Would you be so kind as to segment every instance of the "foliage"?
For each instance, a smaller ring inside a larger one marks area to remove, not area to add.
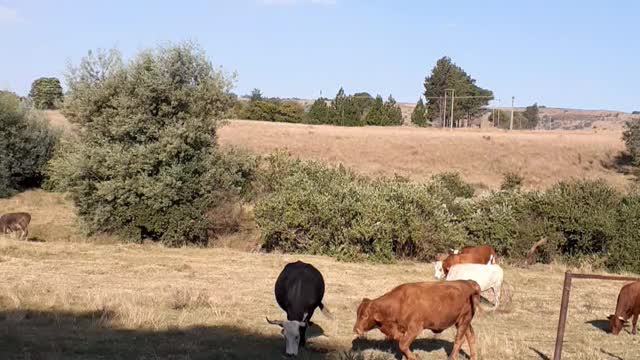
[[[263,101],[263,97],[260,89],[254,88],[251,93],[250,97],[250,101],[252,102],[259,101]]]
[[[29,104],[21,101],[17,95],[4,91],[0,91],[0,197],[6,197],[17,191],[30,187],[39,186],[44,180],[44,168],[47,162],[51,157],[55,146],[58,140],[58,133],[50,128],[47,121],[42,117],[40,113],[32,109]]]
[[[37,109],[56,109],[63,99],[63,91],[59,79],[52,77],[42,77],[33,81],[29,95]]]
[[[240,117],[249,120],[258,120],[276,122],[299,123],[304,121],[305,116],[303,107],[294,101],[282,101],[275,99],[270,99],[268,100],[262,100],[250,101],[242,111]]]
[[[411,117],[411,121],[414,125],[422,127],[425,127],[427,124],[427,119],[426,108],[421,96],[412,113]]]
[[[402,125],[403,119],[401,110],[394,99],[390,94],[387,101],[384,105],[384,122],[380,125],[388,125],[395,126]]]
[[[522,115],[526,121],[522,126],[522,128],[527,129],[535,129],[540,121],[539,108],[536,102],[534,104],[526,108]]]
[[[623,139],[625,143],[626,148],[632,159],[635,165],[640,165],[640,120],[631,120],[626,122],[626,128],[623,134]]]
[[[473,186],[465,182],[462,178],[459,173],[453,172],[446,172],[437,174],[432,177],[432,183],[440,184],[456,198],[472,198],[475,192]]]
[[[513,172],[509,172],[504,175],[504,178],[502,183],[500,189],[506,191],[511,191],[520,189],[523,184],[524,180],[523,176],[517,173]]]
[[[367,259],[385,262],[398,258],[414,258],[427,260],[451,246],[458,246],[464,243],[464,236],[460,227],[454,224],[451,215],[443,205],[423,187],[397,179],[369,180],[342,168],[328,168],[318,163],[293,160],[279,155],[270,158],[264,186],[272,190],[257,203],[256,218],[263,235],[264,247],[268,250],[278,249],[288,251],[330,255],[345,259]]]
[[[640,229],[640,196],[633,194],[623,199],[618,210],[617,232],[607,249],[606,260],[606,264],[609,269],[616,271],[628,271],[636,273],[640,273],[640,257],[637,255],[640,254],[640,232],[637,230]]]
[[[425,90],[424,95],[427,101],[426,105],[427,109],[427,119],[433,122],[440,119],[444,102],[438,97],[443,97],[446,89],[454,89],[456,97],[469,96],[486,96],[486,98],[461,98],[455,100],[455,108],[454,119],[470,118],[480,114],[484,106],[486,106],[493,97],[493,93],[489,90],[484,89],[479,87],[475,84],[476,80],[470,77],[462,68],[457,65],[448,57],[443,57],[437,61],[429,76],[425,78],[424,85]]]
[[[333,109],[327,105],[327,100],[323,98],[318,98],[312,105],[307,115],[307,122],[311,124],[331,124],[335,116],[333,113]]]
[[[70,194],[89,232],[114,232],[136,241],[145,237],[158,240],[170,245],[206,242],[210,223],[204,215],[230,192],[238,192],[250,167],[233,165],[216,147],[216,131],[219,119],[226,114],[232,104],[229,92],[231,80],[219,70],[215,70],[201,49],[192,43],[183,43],[143,51],[125,65],[116,51],[89,53],[78,66],[70,68],[68,76],[69,92],[63,111],[67,118],[79,126],[79,135],[64,142],[65,152],[58,152],[51,166],[52,184],[64,187]]]

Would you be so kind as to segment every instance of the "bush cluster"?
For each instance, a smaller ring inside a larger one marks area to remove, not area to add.
[[[50,166],[51,184],[68,192],[75,203],[79,215],[90,233],[111,232],[135,241],[149,238],[172,246],[188,243],[206,244],[212,223],[206,214],[231,195],[240,194],[248,185],[256,165],[249,157],[234,151],[227,153],[219,151],[216,144],[217,121],[227,114],[232,104],[229,92],[231,81],[223,72],[214,69],[202,51],[190,42],[143,51],[126,64],[116,51],[91,53],[78,66],[71,69],[68,78],[69,92],[64,104],[63,113],[78,126],[78,135],[65,140]]]
[[[491,244],[500,256],[519,262],[524,260],[532,246],[544,237],[547,241],[536,253],[536,261],[549,262],[557,257],[576,262],[597,257],[612,270],[640,271],[640,259],[635,255],[640,248],[637,227],[640,216],[640,195],[623,196],[601,180],[581,180],[562,182],[545,191],[522,191],[514,187],[473,197],[473,188],[456,174],[435,175],[429,183],[422,185],[410,183],[402,178],[372,179],[356,175],[342,167],[332,168],[317,163],[290,159],[280,153],[269,158],[259,181],[263,195],[256,206],[256,219],[262,232],[265,249],[330,255],[346,259],[366,259],[386,262],[398,258],[412,258],[431,261],[435,255],[450,248],[468,245]]]
[[[0,197],[6,197],[17,191],[40,185],[44,179],[44,169],[53,152],[58,139],[58,133],[50,128],[46,120],[36,111],[32,109],[30,104],[22,100],[14,94],[6,91],[0,91]]]
[[[464,234],[442,203],[437,194],[431,194],[419,185],[414,185],[400,179],[371,180],[357,175],[341,167],[329,168],[318,163],[293,160],[281,154],[277,154],[268,159],[262,183],[268,192],[257,203],[255,212],[257,221],[262,233],[266,249],[329,255],[348,260],[363,259],[386,262],[399,258],[431,259],[436,253],[445,251],[447,246],[458,246],[464,244]]]

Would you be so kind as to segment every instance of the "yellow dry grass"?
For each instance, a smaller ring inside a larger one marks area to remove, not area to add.
[[[324,275],[327,285],[324,302],[333,311],[334,321],[316,313],[308,349],[303,352],[300,359],[393,359],[397,354],[396,345],[385,341],[377,330],[369,333],[366,339],[352,342],[352,332],[357,304],[364,297],[375,297],[404,282],[433,280],[431,264],[407,262],[390,265],[338,262],[328,257],[253,253],[221,248],[211,249],[186,248],[172,249],[151,245],[92,243],[73,229],[74,218],[72,205],[60,195],[34,191],[0,202],[0,212],[25,210],[33,213],[32,234],[38,241],[21,242],[7,237],[0,239],[0,359],[280,359],[283,345],[278,329],[265,323],[265,316],[282,319],[284,315],[275,302],[272,285],[285,263],[300,259],[314,264]],[[564,270],[561,266],[536,266],[526,270],[505,266],[505,279],[512,293],[511,305],[501,311],[479,315],[474,321],[481,359],[548,359],[552,355]],[[564,359],[640,359],[640,340],[625,331],[618,337],[602,331],[607,314],[613,311],[621,283],[575,280],[572,293],[564,354]],[[445,359],[455,332],[451,329],[437,336],[426,330],[413,346],[420,359]]]
[[[375,127],[353,128],[274,123],[236,120],[220,130],[220,144],[242,146],[260,154],[268,154],[277,149],[285,149],[295,156],[307,159],[321,160],[333,164],[341,163],[362,173],[370,175],[403,175],[417,181],[427,180],[432,174],[448,171],[457,171],[469,182],[494,188],[499,186],[506,172],[517,172],[525,177],[525,186],[533,188],[545,188],[561,180],[573,178],[602,178],[619,188],[624,188],[630,180],[611,166],[624,147],[620,132],[519,131],[511,133],[494,130],[460,130],[424,129],[408,127]]]

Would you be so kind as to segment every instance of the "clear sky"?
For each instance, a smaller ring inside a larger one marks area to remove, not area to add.
[[[117,47],[128,57],[138,50],[165,41],[195,40],[200,43],[214,63],[239,74],[234,92],[244,95],[257,86],[268,96],[314,98],[321,93],[332,98],[341,85],[349,93],[364,91],[385,96],[390,93],[400,101],[415,102],[423,90],[423,80],[439,57],[449,56],[475,79],[480,86],[493,90],[504,106],[515,95],[517,105],[540,104],[550,106],[631,111],[640,109],[640,0],[604,1],[581,0],[527,1],[458,0],[454,1],[400,0],[312,0],[90,1],[0,0],[0,87],[26,95],[33,79],[42,76],[62,77],[68,61],[76,63],[90,49]]]

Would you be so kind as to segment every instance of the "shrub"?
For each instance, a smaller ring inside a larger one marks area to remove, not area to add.
[[[411,121],[414,125],[422,127],[425,127],[427,124],[427,119],[426,108],[424,103],[422,99],[422,97],[420,97],[412,113],[411,117]]]
[[[469,198],[473,197],[475,191],[472,185],[465,182],[462,178],[459,173],[453,172],[444,172],[432,176],[432,182],[441,186],[448,191],[455,197],[465,198]]]
[[[29,104],[22,102],[14,93],[0,91],[0,197],[5,197],[26,188],[40,185],[44,179],[44,167],[52,155],[54,147],[58,140],[58,133],[50,128],[47,121],[37,112],[30,108]]]
[[[618,219],[616,236],[612,240],[606,252],[606,265],[610,270],[619,271],[627,271],[640,273],[640,257],[637,255],[640,254],[640,232],[637,230],[640,229],[640,196],[635,194],[627,197],[622,201],[618,211]]]
[[[205,214],[220,201],[226,191],[233,191],[243,186],[247,168],[243,165],[230,167],[228,158],[215,147],[217,120],[226,114],[232,104],[229,92],[231,82],[223,73],[214,69],[201,50],[190,42],[143,51],[125,65],[116,51],[89,53],[78,67],[71,68],[68,78],[69,93],[64,105],[64,113],[70,121],[78,125],[80,135],[65,142],[66,153],[59,152],[51,165],[52,183],[64,187],[70,194],[89,232],[113,232],[136,241],[146,237],[171,245],[206,242],[209,223]]]
[[[640,120],[631,120],[626,122],[626,128],[623,134],[623,139],[625,143],[628,153],[630,154],[635,165],[640,165]]]
[[[602,180],[577,180],[575,181],[558,183],[546,192],[541,200],[534,205],[534,211],[547,219],[555,230],[563,234],[563,238],[559,244],[559,248],[562,253],[569,256],[580,256],[605,253],[607,246],[616,236],[617,211],[622,197],[610,186]]]
[[[385,262],[398,258],[432,259],[436,253],[444,251],[449,247],[459,246],[466,241],[461,228],[454,223],[451,215],[438,199],[430,195],[425,186],[413,185],[398,179],[371,180],[358,176],[343,168],[328,168],[317,163],[291,160],[280,154],[268,160],[267,176],[262,180],[264,188],[272,190],[259,201],[256,207],[256,220],[261,229],[265,248],[269,250],[281,249],[285,251],[332,255],[344,259],[366,259]]]
[[[277,100],[271,100],[267,101],[259,100],[250,101],[243,110],[240,117],[250,120],[258,120],[276,122],[280,122],[299,123],[304,121],[304,109],[299,103],[288,101],[284,102]]]
[[[510,191],[516,190],[520,189],[524,181],[524,177],[517,173],[509,172],[504,175],[503,181],[500,188],[501,190]]]
[[[63,91],[59,79],[52,77],[43,77],[33,81],[29,95],[37,109],[54,109],[58,108],[63,99]]]

